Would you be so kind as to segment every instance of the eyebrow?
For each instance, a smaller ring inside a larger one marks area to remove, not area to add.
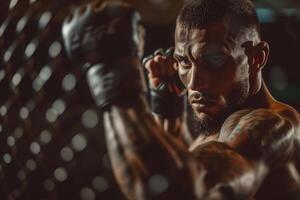
[[[217,45],[221,47],[225,47],[227,50],[232,51],[233,49],[232,45],[235,44],[233,40],[224,40],[226,41],[219,42]],[[204,57],[212,55],[220,55],[224,56],[227,55],[222,48],[212,53],[213,52],[209,52],[208,54],[204,47],[204,51],[201,54],[203,55],[200,57]],[[178,50],[174,52],[173,57],[178,60],[182,60],[188,58],[187,54],[186,56],[183,49],[179,50],[178,52]]]
[[[203,52],[201,57],[204,57],[214,55],[223,55],[221,56],[225,55],[223,56],[227,55],[226,53],[222,51],[218,51],[211,53],[212,52],[208,53],[204,51],[205,52]],[[175,53],[173,55],[174,58],[179,59],[184,59],[189,57],[183,54]]]

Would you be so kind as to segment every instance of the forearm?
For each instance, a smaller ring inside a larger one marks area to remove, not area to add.
[[[150,107],[151,105],[151,110],[155,120],[161,128],[163,128],[166,133],[184,144],[188,147],[192,142],[192,138],[187,127],[187,120],[185,108],[185,104],[186,104],[184,95],[178,95],[176,91],[174,91],[178,88],[174,84],[167,85],[171,88],[164,88],[168,86],[165,84],[166,85],[161,86],[162,90],[150,88],[151,100]]]
[[[163,118],[158,116],[153,113],[154,118],[157,123],[160,127],[164,129],[165,133],[166,133],[171,136],[175,139],[179,141],[188,147],[192,144],[193,140],[188,128],[187,121],[186,117],[183,115],[179,117],[173,118]]]
[[[191,183],[185,164],[189,157],[186,149],[170,139],[156,123],[152,117],[151,113],[136,106],[132,107],[128,107],[112,106],[110,110],[105,112],[104,119],[105,129],[108,149],[114,172],[117,180],[124,194],[130,199],[159,199],[175,195],[169,192],[181,190]],[[165,178],[168,184],[166,191],[162,191],[158,194],[152,193],[148,183],[152,177],[158,175]],[[184,196],[188,196],[193,194],[191,185],[189,189],[185,189]],[[176,199],[178,197],[171,197]],[[177,188],[179,186],[182,188]]]

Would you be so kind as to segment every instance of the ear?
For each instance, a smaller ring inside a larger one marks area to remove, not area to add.
[[[248,57],[248,61],[250,68],[251,71],[260,72],[266,64],[268,59],[269,53],[269,46],[267,42],[263,41],[261,41],[255,45],[253,45],[253,42],[248,41],[242,46],[245,47],[245,52]]]
[[[267,42],[263,41],[260,42],[256,45],[255,45],[254,49],[255,47],[254,57],[255,63],[259,68],[260,71],[266,64],[269,56],[269,46]]]

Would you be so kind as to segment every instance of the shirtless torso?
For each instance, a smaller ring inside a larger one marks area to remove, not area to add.
[[[270,134],[269,136],[274,143],[279,143],[273,145],[282,145],[282,147],[278,146],[273,148],[274,160],[276,161],[274,169],[262,169],[269,171],[255,195],[254,199],[300,199],[299,151],[300,117],[296,110],[286,104],[276,101],[270,94],[265,86],[262,89],[259,102],[263,102],[261,98],[265,99],[267,103],[259,108],[246,109],[238,111],[233,114],[227,119],[218,133],[207,136],[200,136],[190,145],[189,150],[193,152],[200,146],[213,141],[225,143],[245,157],[249,157],[258,147],[253,144],[249,140],[243,141],[239,141],[239,136],[234,134],[239,134],[236,129],[243,125],[250,124],[247,128],[251,134]],[[259,120],[267,121],[268,117],[273,114],[278,115],[283,121],[279,123],[285,123],[287,124],[276,125],[277,123],[271,120],[268,124],[264,123],[263,126],[255,127],[255,123],[259,123]],[[247,143],[251,143],[249,147],[245,147]],[[261,118],[257,115],[261,114]]]

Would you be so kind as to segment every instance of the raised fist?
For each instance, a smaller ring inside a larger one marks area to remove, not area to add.
[[[134,56],[138,57],[141,56],[143,47],[143,29],[140,23],[140,15],[131,7],[127,4],[121,3],[106,2],[102,3],[98,2],[99,3],[89,3],[74,10],[71,15],[66,18],[63,24],[62,31],[66,52],[74,63],[83,65],[86,63],[108,63],[112,61],[123,57]]]
[[[181,116],[184,110],[184,101],[183,94],[185,93],[185,89],[179,78],[177,70],[177,61],[173,58],[174,48],[170,48],[165,51],[161,49],[157,50],[154,54],[144,58],[143,63],[144,66],[148,72],[148,78],[150,83],[151,101],[151,106],[152,112],[160,117],[165,118],[175,118]]]
[[[178,76],[178,73],[176,69],[177,67],[177,63],[175,59],[173,58],[174,48],[172,47],[166,50],[158,49],[158,50],[154,52],[154,54],[147,57],[143,59],[143,64],[146,69],[148,73],[148,78],[150,83],[150,87],[153,89],[158,90],[163,90],[167,89],[171,92],[175,93],[180,96],[184,91],[184,87],[180,80]]]
[[[71,15],[65,19],[62,29],[62,33],[66,52],[74,65],[78,65],[83,69],[87,71],[87,81],[92,95],[97,105],[102,108],[107,107],[113,104],[118,104],[135,97],[138,93],[142,93],[145,89],[139,61],[143,53],[144,37],[143,38],[144,30],[140,23],[140,15],[129,4],[114,2],[107,2],[103,3],[89,3],[84,6],[75,9]]]

